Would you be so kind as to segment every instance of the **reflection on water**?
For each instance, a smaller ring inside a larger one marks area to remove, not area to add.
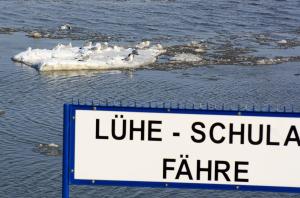
[[[113,75],[114,74],[119,74],[123,72],[119,70],[75,70],[73,71],[49,71],[39,72],[39,74],[44,76],[53,77],[53,78],[63,76],[67,77],[82,76],[89,76],[105,74],[109,74]]]

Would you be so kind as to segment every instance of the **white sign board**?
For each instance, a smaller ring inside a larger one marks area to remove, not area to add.
[[[300,141],[299,137],[300,127],[300,118],[294,117],[272,117],[260,116],[216,115],[173,113],[135,112],[109,111],[75,110],[75,117],[74,175],[74,179],[83,180],[137,181],[150,182],[165,182],[207,184],[224,184],[287,187],[300,187]]]

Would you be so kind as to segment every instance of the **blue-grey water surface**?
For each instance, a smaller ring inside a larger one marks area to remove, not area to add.
[[[0,109],[6,112],[0,118],[0,197],[61,197],[61,181],[62,157],[49,155],[37,151],[38,144],[54,143],[62,146],[63,112],[63,104],[74,98],[119,101],[146,103],[147,102],[176,102],[199,105],[207,103],[219,105],[225,104],[227,108],[236,108],[237,104],[267,108],[270,104],[275,109],[282,109],[285,104],[290,111],[292,104],[295,110],[300,110],[300,65],[297,58],[300,54],[299,46],[300,28],[300,1],[294,0],[279,1],[271,0],[257,1],[227,0],[195,1],[166,0],[82,1],[40,1],[36,0],[20,1],[13,0],[9,1],[0,1],[0,27],[12,29],[7,32],[3,31],[0,35]],[[71,41],[75,44],[81,44],[86,40],[95,40],[95,38],[107,40],[110,42],[128,45],[146,39],[168,46],[183,45],[192,41],[204,40],[214,44],[212,56],[219,57],[219,51],[223,50],[222,57],[230,57],[236,51],[227,51],[239,47],[250,49],[249,56],[262,57],[276,56],[297,57],[292,60],[280,64],[262,65],[242,65],[233,61],[228,64],[187,65],[182,63],[173,68],[169,64],[167,69],[161,65],[134,70],[106,71],[101,72],[95,71],[53,72],[43,73],[27,66],[14,63],[9,58],[30,46],[34,48],[50,48],[60,42],[65,43]],[[160,189],[144,188],[71,186],[71,197],[298,197],[298,194],[280,193],[176,189]],[[37,30],[58,36],[51,38],[34,39],[26,37],[26,33]],[[57,34],[57,28],[64,23],[70,23],[73,28],[72,32]],[[275,43],[282,39],[293,40],[293,44],[282,48]],[[229,42],[232,47],[227,47]]]

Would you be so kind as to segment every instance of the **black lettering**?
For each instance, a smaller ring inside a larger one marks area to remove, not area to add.
[[[145,127],[145,123],[144,125],[145,121],[143,120],[141,120],[141,127],[139,128],[134,128],[134,121],[132,120],[130,120],[130,140],[133,140],[133,133],[136,132],[141,132],[141,140],[144,140],[144,135]]]
[[[271,145],[278,146],[281,144],[278,142],[272,142],[271,139],[271,126],[269,125],[267,125],[267,145]]]
[[[161,129],[153,128],[153,126],[151,125],[156,124],[162,124],[162,121],[150,120],[149,119],[148,126],[148,140],[151,141],[162,141],[162,138],[158,137],[152,137],[152,133],[155,132],[161,132]]]
[[[190,181],[191,180],[193,179],[186,159],[182,159],[182,161],[181,162],[177,173],[175,179],[179,179],[181,175],[187,175]],[[183,170],[184,168],[185,170],[185,171]]]
[[[229,143],[232,144],[233,144],[233,136],[235,135],[239,136],[238,135],[241,137],[240,140],[240,144],[244,144],[244,124],[241,124],[241,130],[239,131],[234,131],[233,128],[233,123],[230,123],[229,136]]]
[[[236,161],[235,164],[235,182],[249,182],[249,179],[244,178],[240,178],[239,175],[241,173],[248,173],[248,170],[246,169],[240,169],[239,166],[246,165],[248,166],[249,164],[249,162],[241,161]]]
[[[263,139],[263,126],[261,123],[259,126],[259,135],[258,140],[254,141],[256,140],[253,140],[252,126],[250,123],[248,126],[248,139],[250,144],[254,145],[258,145],[262,143]]]
[[[98,119],[96,119],[96,139],[109,139],[108,136],[101,136],[100,133],[100,120]]]
[[[214,123],[210,128],[210,139],[215,143],[219,144],[223,142],[224,142],[225,138],[225,137],[222,136],[218,141],[214,136],[214,131],[215,127],[221,127],[221,129],[225,129],[225,126],[221,123]]]
[[[201,143],[205,141],[205,137],[206,137],[204,132],[196,128],[197,126],[201,126],[199,127],[205,128],[205,125],[201,122],[196,122],[192,124],[192,128],[193,132],[196,132],[194,133],[198,134],[202,136],[198,139],[194,137],[196,136],[191,136],[192,141],[193,141],[197,143]]]
[[[170,162],[176,162],[176,160],[174,159],[163,159],[163,179],[167,179],[167,171],[170,170],[174,170],[174,167],[171,167],[167,166],[167,163]]]
[[[226,161],[215,161],[215,181],[218,181],[219,177],[219,173],[221,173],[224,177],[227,180],[225,181],[230,181],[230,179],[226,172],[230,169],[230,164]],[[225,165],[225,168],[221,169],[219,166],[221,165]]]
[[[199,160],[197,160],[197,180],[200,180],[201,178],[201,172],[207,172],[208,177],[208,181],[211,181],[212,177],[212,161],[210,160],[208,160],[208,167],[206,168],[201,167],[201,161]]]
[[[288,135],[284,143],[284,146],[287,146],[288,145],[290,141],[296,141],[298,146],[300,146],[300,143],[299,134],[298,134],[296,126],[292,125],[290,128]],[[294,134],[295,137],[294,138],[290,137]]]
[[[112,137],[117,140],[123,140],[125,138],[126,134],[126,120],[123,120],[123,127],[122,127],[123,129],[121,134],[119,137],[116,133],[116,131],[115,127],[116,129],[115,119],[113,119],[112,122]]]

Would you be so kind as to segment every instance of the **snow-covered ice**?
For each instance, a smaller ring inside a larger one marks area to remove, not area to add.
[[[59,44],[52,49],[31,49],[30,47],[25,51],[21,52],[13,57],[12,60],[31,66],[41,71],[75,70],[95,70],[108,69],[131,68],[139,67],[150,64],[156,61],[157,56],[158,56],[165,51],[160,44],[145,47],[141,49],[137,49],[137,53],[132,54],[133,58],[125,59],[136,49],[132,48],[126,48],[118,46],[110,46],[106,43],[96,43],[94,46],[90,43],[82,47],[73,47],[71,44],[67,45]]]

